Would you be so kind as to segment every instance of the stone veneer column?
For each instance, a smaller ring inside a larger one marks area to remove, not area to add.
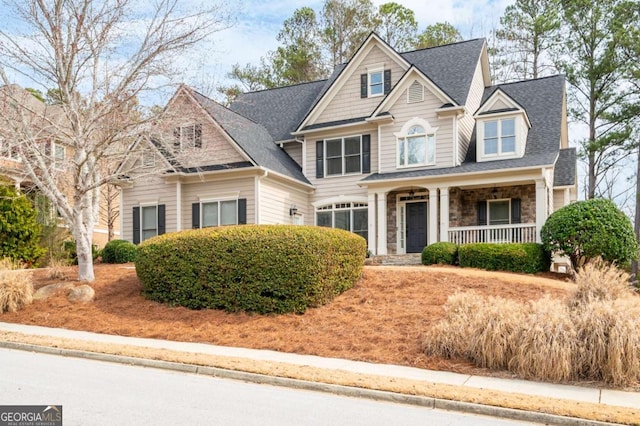
[[[536,224],[536,241],[540,243],[541,241],[541,229],[546,220],[548,213],[547,191],[546,184],[544,179],[537,179],[536,182],[536,216],[535,220]]]
[[[428,245],[432,244],[438,241],[438,199],[437,188],[428,188],[429,194],[429,200],[428,205],[429,209],[428,220]]]
[[[449,228],[449,190],[448,186],[443,188],[439,188],[440,194],[440,241],[448,242],[449,240],[448,232]]]
[[[377,234],[376,211],[376,194],[372,192],[368,192],[368,240],[367,242],[368,248],[374,255],[378,255],[377,248]]]
[[[386,222],[387,192],[377,192],[377,215],[378,219],[377,223],[378,227],[377,232],[377,255],[387,255],[387,227]]]

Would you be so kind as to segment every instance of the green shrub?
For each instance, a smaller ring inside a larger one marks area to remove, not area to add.
[[[37,222],[37,213],[34,209],[32,203],[12,185],[0,182],[0,258],[7,257],[15,260],[19,260],[32,265],[47,251],[39,246],[39,240],[41,232],[41,227]]]
[[[425,247],[422,252],[422,264],[426,265],[437,264],[444,264],[453,265],[457,264],[458,248],[456,244],[448,242],[437,242]]]
[[[110,240],[102,250],[102,261],[105,263],[122,263],[133,262],[135,259],[137,248],[133,243],[125,240]]]
[[[507,244],[476,243],[458,246],[458,257],[460,266],[465,267],[473,267],[482,269],[530,273],[543,272],[548,271],[550,266],[550,254],[543,249],[542,245],[537,243]]]
[[[622,267],[627,267],[631,261],[638,258],[638,244],[629,218],[610,201],[602,199],[592,199],[572,203],[558,210],[549,216],[541,231],[541,238],[546,250],[569,256],[575,269],[586,261],[599,257],[608,262],[615,262]]]
[[[135,265],[145,296],[152,300],[195,309],[207,308],[264,313],[304,312],[307,308],[324,304],[340,293],[353,286],[360,277],[366,253],[366,241],[360,236],[343,230],[317,227],[276,225],[242,225],[191,230],[154,237],[139,244]]]

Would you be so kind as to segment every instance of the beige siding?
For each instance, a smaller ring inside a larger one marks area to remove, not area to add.
[[[334,96],[314,123],[322,123],[358,117],[369,116],[384,98],[383,96],[379,96],[370,98],[360,98],[360,76],[367,73],[367,67],[372,65],[383,64],[385,69],[391,69],[391,74],[392,86],[400,79],[404,72],[402,68],[379,48],[375,45],[365,59],[355,70],[338,93]]]
[[[260,180],[259,192],[260,202],[260,224],[291,224],[293,221],[290,215],[290,208],[295,205],[299,215],[303,215],[305,221],[312,213],[309,204],[309,197],[307,193],[296,190],[287,185],[269,178],[264,178]]]
[[[395,119],[393,124],[382,127],[381,154],[381,173],[393,172],[398,171],[397,164],[397,140],[395,133],[401,132],[403,126],[410,120],[414,118],[420,118],[428,121],[432,128],[437,128],[436,137],[436,166],[421,166],[417,168],[432,167],[448,167],[452,166],[453,150],[453,122],[451,117],[438,118],[435,110],[442,106],[442,101],[425,86],[424,101],[416,103],[407,103],[407,97],[406,90],[402,93],[390,110]]]
[[[352,130],[334,131],[317,134],[306,138],[306,168],[308,180],[315,186],[316,190],[310,197],[309,202],[311,203],[333,197],[344,196],[347,202],[349,197],[358,196],[366,196],[367,192],[366,188],[361,187],[357,184],[368,175],[364,174],[358,174],[343,176],[339,176],[320,178],[316,178],[316,141],[333,138],[364,134],[371,134],[371,173],[377,172],[378,156],[378,134],[377,127],[368,126]],[[305,215],[305,224],[314,225],[314,215],[312,209],[310,213]]]
[[[298,142],[292,142],[283,144],[283,149],[299,165],[302,165],[302,144]]]
[[[138,179],[134,181],[133,187],[123,189],[123,204],[121,214],[123,218],[123,223],[122,238],[129,241],[133,241],[133,220],[132,209],[143,204],[164,204],[166,211],[165,224],[166,232],[172,232],[176,230],[176,189],[175,184],[166,184],[162,178],[154,176],[149,176]]]
[[[228,179],[219,179],[214,181],[182,184],[182,229],[192,229],[192,204],[198,202],[202,199],[213,200],[220,198],[232,196],[234,198],[245,198],[247,199],[247,223],[252,224],[256,222],[255,213],[255,179],[252,175],[248,177]]]
[[[218,126],[214,123],[206,112],[182,90],[176,96],[170,104],[162,119],[160,126],[161,133],[166,146],[173,147],[173,128],[197,124],[202,124],[202,147],[184,150],[177,154],[177,158],[183,165],[193,167],[208,165],[247,161],[237,148],[226,138]]]
[[[561,208],[565,206],[564,199],[564,195],[565,191],[564,189],[561,189],[557,190],[553,190],[553,211],[556,211]]]
[[[478,61],[471,85],[468,97],[465,106],[465,114],[459,121],[458,129],[459,135],[459,162],[463,161],[466,155],[473,130],[476,122],[472,115],[476,112],[480,105],[484,91],[484,83],[481,62]]]

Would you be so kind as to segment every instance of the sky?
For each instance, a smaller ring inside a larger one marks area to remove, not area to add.
[[[318,0],[303,2],[292,0],[271,1],[267,0],[241,0],[234,4],[236,23],[229,28],[212,35],[211,54],[206,59],[202,58],[191,61],[191,73],[197,75],[191,83],[202,86],[213,86],[220,83],[227,84],[226,75],[236,63],[243,65],[247,63],[258,64],[261,57],[278,46],[276,37],[284,21],[291,16],[296,9],[305,6],[312,7],[317,13],[322,9],[323,0]],[[499,22],[506,6],[515,0],[441,0],[435,1],[395,0],[395,2],[413,10],[421,32],[426,26],[439,22],[449,21],[460,31],[464,39],[482,37]],[[372,0],[375,6],[388,2],[388,0]]]

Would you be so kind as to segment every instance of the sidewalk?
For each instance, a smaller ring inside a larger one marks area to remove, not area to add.
[[[406,379],[445,385],[450,385],[470,389],[487,389],[507,393],[520,394],[611,406],[626,407],[636,409],[640,408],[640,392],[628,392],[579,386],[563,385],[529,381],[469,375],[446,372],[426,370],[402,366],[379,364],[270,351],[218,346],[206,344],[181,342],[100,334],[95,333],[0,322],[0,331],[16,333],[32,336],[43,336],[89,342],[145,348],[163,349],[185,353],[193,353],[282,363],[291,365],[304,366],[398,379]],[[4,342],[0,342],[0,346],[12,347]],[[130,359],[121,362],[132,363]]]

